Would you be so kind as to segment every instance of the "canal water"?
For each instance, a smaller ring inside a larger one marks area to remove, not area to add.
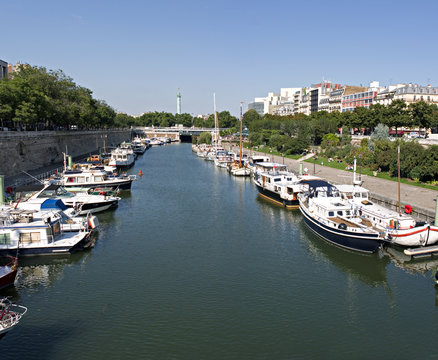
[[[130,173],[143,172],[144,176],[134,183],[131,194],[124,194],[117,210],[99,214],[101,226],[94,250],[74,254],[68,258],[23,260],[16,287],[1,291],[29,309],[19,326],[0,340],[0,359],[303,359],[364,359],[411,358],[434,359],[438,356],[434,340],[438,329],[437,292],[432,278],[438,264],[434,259],[412,262],[402,257],[398,250],[388,254],[363,255],[343,250],[326,243],[308,230],[299,211],[289,211],[258,198],[255,186],[249,179],[237,178],[192,154],[190,144],[174,144],[151,149],[138,159]]]

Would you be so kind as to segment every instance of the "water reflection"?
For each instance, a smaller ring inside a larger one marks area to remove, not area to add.
[[[388,257],[396,266],[406,271],[411,274],[420,273],[424,275],[431,271],[435,272],[438,266],[438,258],[430,256],[424,257],[417,257],[415,258],[404,254],[403,249],[399,249],[391,247],[384,247],[381,252]]]
[[[64,270],[68,267],[80,265],[81,267],[85,265],[91,255],[91,251],[84,251],[76,253],[69,256],[49,257],[38,257],[26,259],[20,259],[20,263],[16,282],[15,286],[18,291],[24,288],[29,288],[33,289],[41,287],[50,287],[54,282],[56,280],[63,276]]]
[[[378,254],[362,254],[343,249],[336,246],[332,245],[315,234],[305,225],[303,220],[300,225],[301,232],[307,236],[301,238],[304,240],[309,251],[317,262],[323,259],[328,260],[343,272],[354,278],[363,282],[372,287],[383,286],[387,287],[386,267],[390,260],[388,257],[382,257]]]

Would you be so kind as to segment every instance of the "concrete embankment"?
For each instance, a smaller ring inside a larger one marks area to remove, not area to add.
[[[433,222],[435,218],[435,213],[438,191],[401,183],[400,194],[402,209],[403,212],[404,205],[410,205],[414,208],[413,216],[421,220],[429,222]],[[398,186],[397,182],[376,177],[362,176],[363,186],[369,190],[371,194],[371,199],[384,206],[396,210],[398,209]],[[338,184],[342,183],[347,184],[352,184],[353,175],[352,171],[346,171],[332,168],[318,164],[303,162],[303,168],[307,168],[309,174],[319,176],[333,183]],[[271,155],[272,161],[286,164],[290,170],[299,173],[300,161]],[[254,151],[244,150],[249,154],[257,154],[264,155],[264,153],[259,153]],[[234,151],[238,151],[238,147],[233,147]]]
[[[5,185],[15,185],[24,171],[35,174],[47,171],[63,164],[63,153],[66,153],[74,158],[78,158],[96,152],[98,148],[116,146],[122,142],[130,139],[131,134],[130,130],[97,130],[93,131],[65,131],[59,132],[55,131],[31,132],[4,132],[0,133],[0,174],[5,176]]]

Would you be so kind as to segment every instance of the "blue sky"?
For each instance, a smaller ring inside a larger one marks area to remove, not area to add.
[[[186,1],[163,0],[157,1],[98,1],[24,0],[3,2],[2,7],[0,59],[14,64],[19,61],[56,70],[61,69],[78,84],[92,90],[94,97],[104,100],[115,109],[134,115],[149,111],[163,111],[176,112],[176,91],[181,87],[182,99],[182,111],[195,114],[213,112],[213,93],[215,91],[218,111],[228,110],[238,116],[240,101],[248,102],[271,91],[279,92],[281,87],[301,87],[320,82],[323,77],[336,83],[358,85],[377,80],[384,85],[400,82],[410,82],[426,85],[438,86],[437,45],[437,25],[438,0],[322,1],[257,1],[222,0]]]

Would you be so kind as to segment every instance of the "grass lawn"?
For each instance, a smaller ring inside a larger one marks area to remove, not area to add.
[[[318,153],[318,157],[315,164],[321,165],[321,160],[324,166],[345,170],[348,164],[344,161],[340,162],[335,161],[329,162],[327,157],[326,157]],[[427,184],[419,182],[414,181],[409,179],[401,178],[401,183],[420,187],[434,190],[438,190],[438,185]],[[369,176],[374,176],[374,172],[368,168],[359,166],[357,166],[357,174],[363,174]],[[380,178],[397,182],[399,178],[390,176],[387,172],[380,172],[382,173],[377,173],[377,177]],[[311,158],[304,161],[313,164],[314,160]]]
[[[281,157],[282,155],[282,153],[272,150],[272,151],[268,148],[270,147],[259,148],[255,149],[248,147],[249,146],[245,144],[243,145],[246,149],[264,153],[268,155],[278,156]],[[302,155],[298,155],[286,155],[283,157],[290,159],[296,160],[302,157]]]

